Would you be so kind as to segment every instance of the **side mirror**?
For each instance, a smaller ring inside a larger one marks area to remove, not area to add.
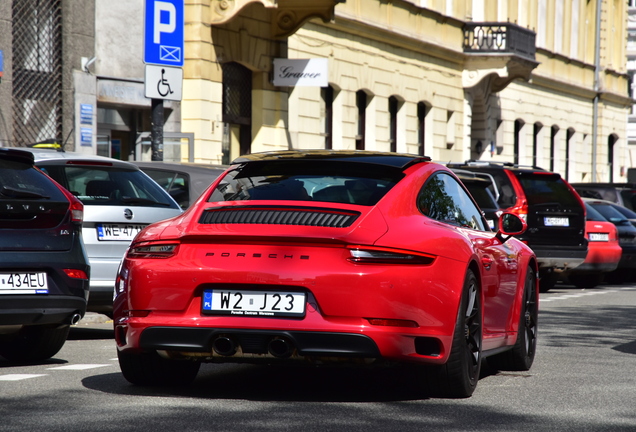
[[[527,223],[520,217],[517,214],[506,212],[501,215],[499,219],[498,231],[496,235],[502,242],[502,243],[509,239],[512,236],[519,235],[523,233],[527,228]],[[505,239],[504,236],[508,236]]]

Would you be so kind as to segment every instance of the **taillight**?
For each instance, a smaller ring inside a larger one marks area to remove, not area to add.
[[[435,260],[435,256],[409,251],[405,251],[371,247],[365,246],[348,246],[350,256],[348,260],[357,264],[406,264],[429,265]]]
[[[72,201],[70,207],[72,220],[73,222],[82,223],[83,221],[83,205],[80,201],[76,199],[76,201]]]
[[[81,279],[88,280],[88,275],[83,270],[75,269],[63,269],[64,273],[71,278],[76,279]]]
[[[139,244],[131,246],[127,254],[128,258],[162,259],[169,258],[176,255],[179,245],[174,243],[169,244]]]
[[[524,200],[524,204],[520,207],[514,207],[507,210],[508,212],[513,213],[520,217],[523,221],[527,223],[528,213],[528,207]]]

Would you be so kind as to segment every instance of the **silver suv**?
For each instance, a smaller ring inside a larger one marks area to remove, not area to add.
[[[134,164],[116,159],[57,150],[24,148],[33,153],[36,166],[46,173],[67,189],[84,204],[84,221],[82,227],[83,239],[91,266],[90,283],[90,294],[87,310],[112,315],[112,301],[116,275],[119,264],[130,242],[138,232],[149,224],[179,215],[183,211],[168,193]]]

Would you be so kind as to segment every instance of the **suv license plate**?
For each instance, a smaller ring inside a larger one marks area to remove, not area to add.
[[[96,225],[98,241],[132,241],[133,239],[146,225],[136,224],[110,224],[105,223]]]
[[[545,226],[569,227],[569,218],[565,217],[544,217],[544,226]]]
[[[19,273],[0,273],[0,294],[48,294],[47,274],[43,272],[23,272]]]
[[[304,317],[305,313],[306,294],[301,292],[234,290],[224,289],[204,290],[202,309],[203,313],[207,314],[241,316],[260,317]]]
[[[609,241],[609,237],[608,233],[589,233],[589,240],[592,241],[600,241],[605,242]]]

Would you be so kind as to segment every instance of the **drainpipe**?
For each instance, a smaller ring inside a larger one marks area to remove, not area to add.
[[[602,0],[597,0],[596,23],[595,59],[594,86],[594,90],[595,94],[593,102],[593,121],[592,144],[592,182],[596,182],[597,149],[598,117],[599,92],[600,70],[600,51],[601,29],[601,20]]]

